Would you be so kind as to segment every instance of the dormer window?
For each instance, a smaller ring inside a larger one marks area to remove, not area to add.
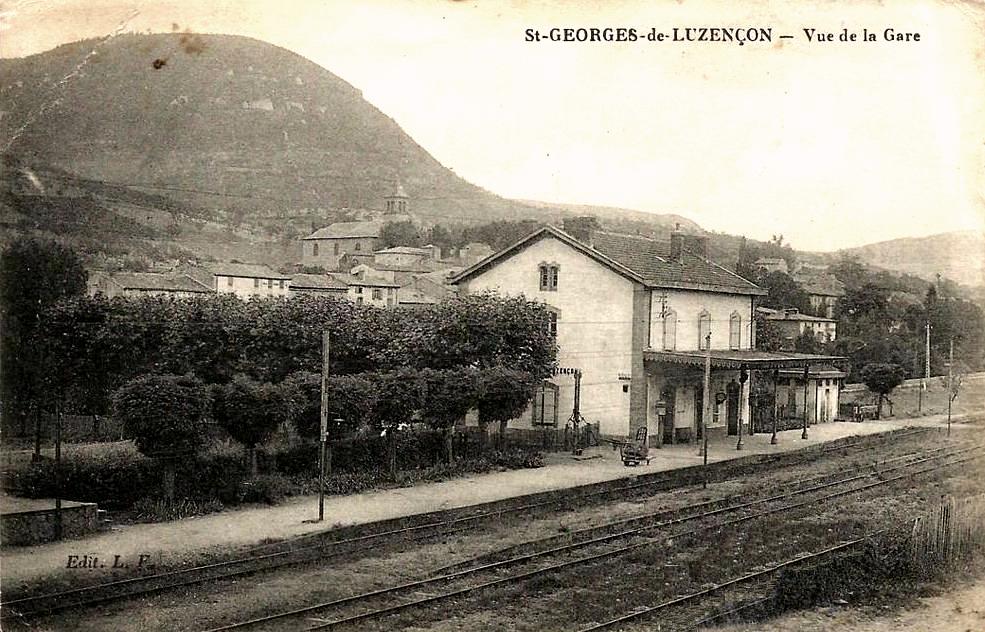
[[[540,291],[557,291],[559,279],[559,265],[555,263],[541,263],[539,266],[539,277],[540,283],[539,285]]]

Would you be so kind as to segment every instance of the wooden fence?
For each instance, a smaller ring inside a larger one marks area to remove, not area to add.
[[[915,519],[910,540],[910,549],[911,561],[916,568],[932,575],[951,569],[958,563],[969,558],[975,552],[985,549],[985,495],[958,500],[947,498],[930,512]]]

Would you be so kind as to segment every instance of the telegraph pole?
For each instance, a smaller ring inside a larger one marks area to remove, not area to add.
[[[953,398],[953,338],[951,338],[949,344],[948,377],[948,390],[947,395],[948,399],[947,430],[947,436],[950,437],[951,427],[951,415]]]
[[[320,407],[320,439],[319,462],[319,509],[318,522],[324,521],[324,498],[325,476],[326,447],[328,435],[328,382],[329,370],[330,336],[329,330],[323,331],[322,348],[321,402]]]
[[[55,451],[55,471],[56,487],[55,510],[54,535],[55,540],[61,540],[63,535],[62,496],[61,446],[62,422],[62,401],[56,402]]]
[[[927,387],[931,376],[930,359],[930,323],[928,319],[925,325],[926,336],[925,337],[925,363],[924,380],[921,381],[920,388],[918,395],[918,412],[922,411],[922,406],[923,392]]]

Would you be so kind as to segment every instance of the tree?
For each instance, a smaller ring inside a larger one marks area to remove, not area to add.
[[[426,242],[439,247],[444,254],[453,249],[462,245],[460,239],[456,239],[452,231],[440,224],[435,224],[428,232]]]
[[[175,468],[179,458],[193,458],[203,444],[205,437],[203,420],[209,407],[209,396],[202,382],[190,376],[160,375],[149,375],[130,381],[114,393],[112,403],[114,414],[123,424],[126,434],[133,439],[139,451],[146,456],[160,459],[164,467],[163,491],[166,499],[173,500],[175,489]]]
[[[818,340],[814,333],[806,331],[796,338],[794,342],[794,350],[799,353],[816,354],[822,350],[823,346]]]
[[[499,422],[499,433],[501,445],[505,437],[508,421],[517,418],[523,413],[533,396],[535,388],[541,380],[532,374],[524,371],[499,366],[483,369],[479,375],[476,400],[483,441],[488,423]]]
[[[384,225],[380,234],[380,243],[382,248],[388,248],[398,246],[408,246],[417,247],[421,245],[420,238],[420,234],[416,226],[410,221],[406,221],[390,222]]]
[[[811,309],[809,297],[805,291],[795,282],[793,278],[783,272],[775,271],[760,279],[760,285],[768,291],[768,295],[762,299],[761,304],[765,307],[781,310],[794,307],[803,313],[809,313]]]
[[[328,377],[328,405],[329,439],[333,440],[350,434],[360,427],[371,423],[376,397],[373,382],[365,375],[342,375]],[[321,374],[303,371],[292,374],[282,383],[288,403],[289,417],[299,435],[306,438],[318,438],[320,427],[321,403]],[[336,419],[342,419],[342,424],[336,423]]]
[[[872,363],[863,367],[861,371],[861,379],[871,391],[878,394],[877,420],[881,418],[883,400],[888,396],[890,392],[902,383],[905,377],[905,371],[903,367],[897,364],[881,363]]]
[[[283,389],[269,383],[259,383],[241,374],[235,376],[232,381],[215,389],[213,404],[213,415],[216,421],[236,440],[244,446],[252,476],[257,475],[256,447],[270,438],[280,425],[288,419],[287,401]]]
[[[43,315],[48,308],[63,298],[85,294],[87,275],[80,259],[73,250],[55,242],[31,239],[13,241],[0,255],[0,355],[3,359],[2,384],[0,395],[4,404],[4,417],[19,417],[23,428],[29,414],[33,411],[35,418],[36,446],[39,439],[39,416],[42,403],[56,389],[50,378],[52,365],[41,339],[45,333]]]
[[[522,297],[506,297],[490,292],[450,298],[425,309],[402,312],[395,317],[399,319],[394,327],[395,333],[380,358],[384,366],[393,367],[407,366],[441,369],[468,366],[478,367],[506,366],[533,374],[539,378],[549,377],[556,359],[556,343],[549,329],[549,314],[543,305],[529,301]]]
[[[784,337],[780,329],[772,321],[768,319],[762,314],[756,314],[755,326],[756,328],[756,348],[763,351],[778,351],[782,350],[784,343]]]
[[[454,425],[458,420],[464,418],[468,411],[475,406],[478,386],[478,373],[469,367],[444,370],[424,369],[420,373],[423,384],[422,407],[422,417],[432,425],[446,430],[446,456],[449,463],[453,462],[453,454],[452,450]]]
[[[413,368],[402,368],[391,372],[374,374],[372,378],[377,398],[373,413],[376,422],[382,427],[387,439],[389,468],[391,476],[396,477],[396,434],[402,425],[408,424],[416,418],[422,402],[423,385],[420,373]]]

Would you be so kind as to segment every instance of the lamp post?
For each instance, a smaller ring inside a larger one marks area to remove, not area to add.
[[[739,402],[738,421],[738,440],[736,446],[736,450],[743,450],[743,421],[742,416],[743,407],[742,403],[743,399],[742,396],[745,391],[745,385],[749,377],[748,370],[743,366],[740,371],[739,381],[740,383]]]

